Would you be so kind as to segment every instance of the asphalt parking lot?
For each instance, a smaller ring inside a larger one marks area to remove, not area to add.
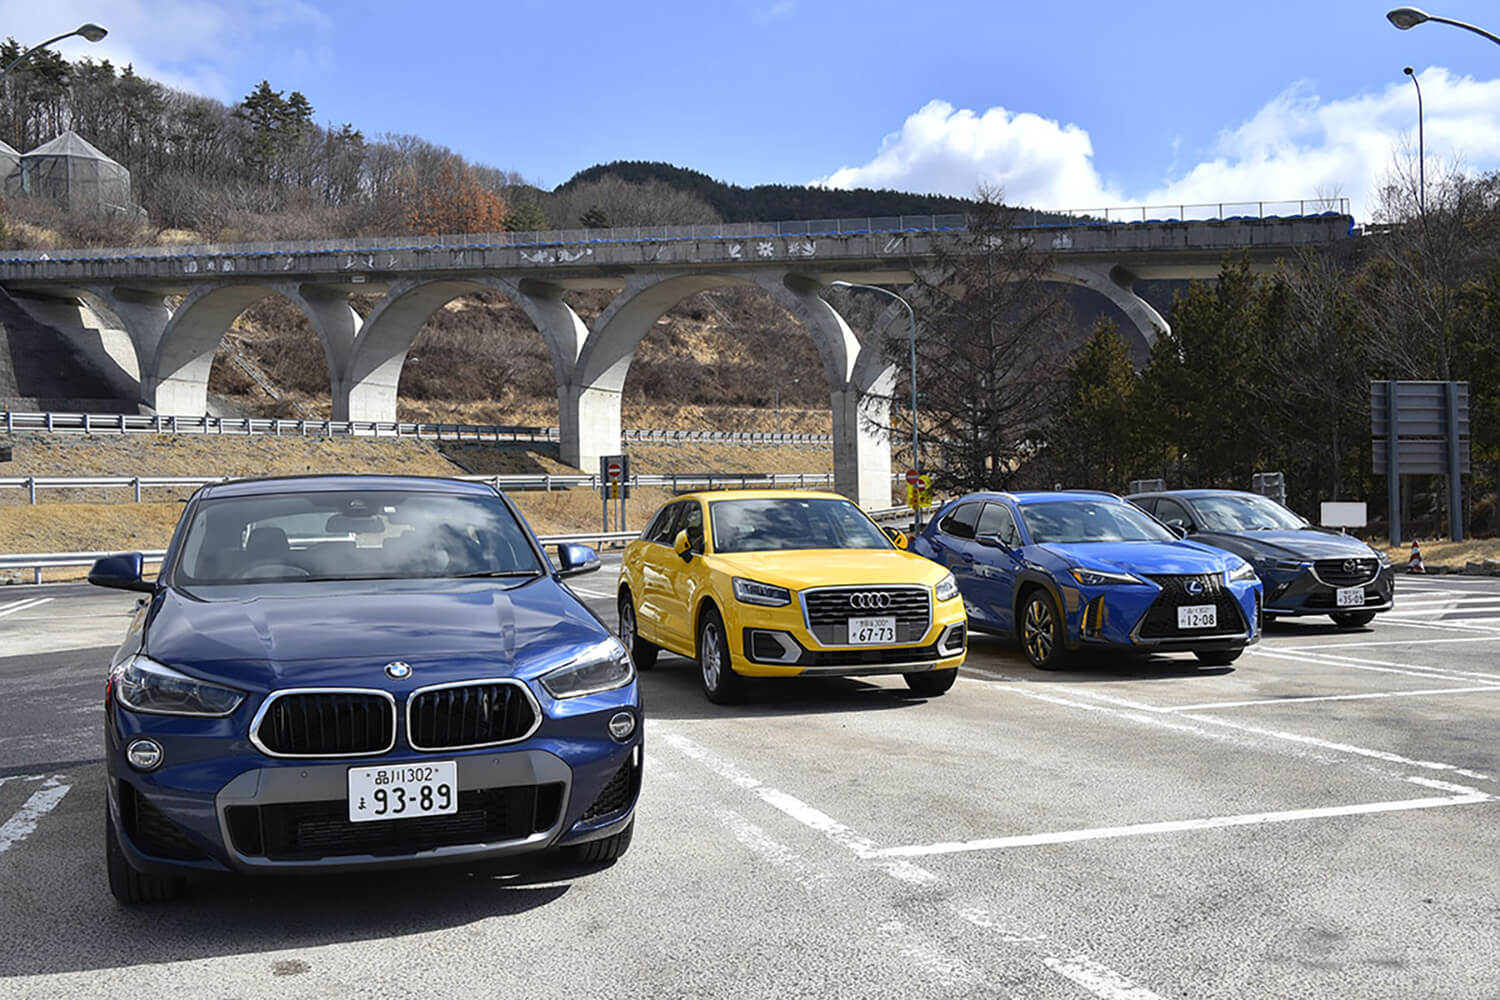
[[[102,854],[101,702],[105,662],[122,635],[135,596],[74,586],[0,588],[0,997],[393,997],[1095,997],[1117,1000],[1188,997],[1500,998],[1500,579],[1401,577],[1395,611],[1352,633],[1317,618],[1278,626],[1232,668],[1199,668],[1189,656],[1090,661],[1064,673],[1039,673],[1007,642],[976,636],[961,680],[944,698],[915,699],[898,679],[803,681],[761,685],[752,704],[723,709],[704,701],[691,663],[668,655],[643,680],[648,715],[646,776],[632,851],[613,868],[447,869],[353,877],[212,881],[176,903],[123,911],[107,893]],[[612,624],[617,556],[574,588]]]

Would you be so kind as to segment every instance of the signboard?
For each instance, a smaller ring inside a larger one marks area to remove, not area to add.
[[[932,504],[931,478],[929,474],[918,474],[910,471],[907,476],[907,506],[916,512]]]
[[[623,497],[629,498],[629,485],[628,455],[600,456],[600,485],[601,495],[605,500]]]
[[[916,469],[908,469],[905,474],[905,480],[908,485],[914,486],[918,484],[921,477]]]
[[[1371,386],[1372,452],[1373,472],[1387,476],[1389,536],[1392,545],[1401,545],[1401,477],[1407,475],[1445,475],[1448,479],[1448,516],[1451,540],[1459,541],[1463,539],[1461,475],[1470,471],[1469,385],[1465,382],[1417,381],[1372,381]]]
[[[1252,477],[1252,492],[1271,498],[1284,506],[1286,497],[1284,475],[1278,471],[1268,473],[1254,473]]]
[[[1332,528],[1364,528],[1368,522],[1367,504],[1363,502],[1322,502],[1320,516],[1320,526]]]
[[[1141,479],[1129,481],[1128,493],[1133,494],[1155,492],[1162,492],[1166,490],[1166,483],[1164,479],[1158,478],[1154,479]]]

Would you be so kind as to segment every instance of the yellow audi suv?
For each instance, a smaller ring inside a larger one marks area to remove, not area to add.
[[[769,490],[728,490],[685,495],[665,505],[625,551],[618,591],[619,633],[639,669],[650,669],[662,649],[698,660],[705,695],[715,703],[729,703],[744,695],[744,677],[843,676],[901,674],[914,693],[936,697],[952,686],[966,651],[966,614],[953,577],[943,566],[902,549],[852,501],[830,493]]]

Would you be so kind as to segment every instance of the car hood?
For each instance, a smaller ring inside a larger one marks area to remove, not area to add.
[[[498,585],[493,581],[382,581],[378,583],[294,584],[207,588],[188,593],[171,587],[159,593],[143,651],[154,660],[241,688],[346,685],[393,688],[382,669],[389,661],[404,660],[414,668],[409,686],[482,676],[536,676],[608,636],[606,628],[550,577],[540,577],[517,586]]]
[[[907,551],[863,549],[817,549],[735,553],[710,556],[715,570],[797,590],[815,587],[910,584],[934,585],[947,574],[946,569],[923,557]]]
[[[1225,533],[1204,532],[1192,536],[1205,543],[1233,548],[1240,552],[1262,553],[1279,558],[1287,557],[1313,560],[1330,558],[1374,558],[1374,552],[1366,544],[1352,537],[1308,529]]]
[[[1224,572],[1228,560],[1224,553],[1188,542],[1087,542],[1083,543],[1044,543],[1038,547],[1058,557],[1072,567],[1112,570],[1141,574],[1187,575]]]

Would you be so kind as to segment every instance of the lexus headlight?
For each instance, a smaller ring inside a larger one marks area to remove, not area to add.
[[[227,687],[194,678],[154,661],[143,655],[135,655],[114,669],[112,678],[114,694],[121,704],[132,711],[143,713],[185,716],[222,717],[231,714],[244,700],[244,693]]]
[[[1228,578],[1229,582],[1255,580],[1257,577],[1254,567],[1248,562],[1241,561],[1236,565],[1231,567],[1228,572]]]
[[[610,637],[592,646],[567,663],[543,675],[539,681],[551,696],[558,699],[573,698],[623,687],[635,680],[635,671],[627,650],[618,640]]]
[[[732,584],[735,598],[742,603],[770,606],[783,606],[790,603],[790,591],[786,588],[767,584],[740,577],[733,577]]]
[[[1071,568],[1070,573],[1079,584],[1090,587],[1114,584],[1139,584],[1144,583],[1140,578],[1128,573],[1103,571],[1083,568]]]
[[[950,572],[935,585],[935,598],[940,602],[952,599],[958,595],[958,589],[954,575]]]

